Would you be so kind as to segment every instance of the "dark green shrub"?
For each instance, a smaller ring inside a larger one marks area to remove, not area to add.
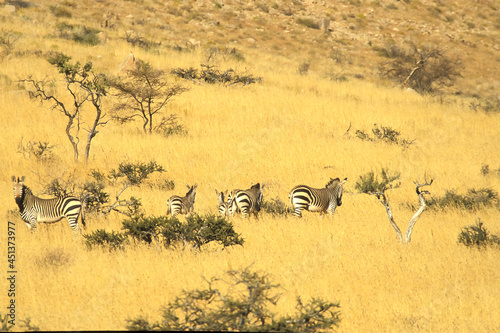
[[[243,245],[244,241],[234,230],[232,223],[220,216],[210,214],[203,216],[194,214],[186,218],[186,223],[181,223],[176,217],[164,216],[152,216],[148,217],[140,216],[135,216],[128,220],[123,221],[123,227],[126,235],[130,236],[136,241],[151,244],[154,240],[157,246],[162,245],[166,248],[182,244],[184,247],[187,243],[200,250],[203,245],[213,242],[217,243],[225,247],[237,245]]]
[[[105,187],[104,182],[100,181],[94,181],[92,182],[88,182],[84,184],[83,188],[84,192],[89,194],[87,198],[86,205],[86,212],[102,212],[103,208],[105,204],[109,203],[109,194],[104,191]]]
[[[263,201],[261,209],[266,213],[271,215],[274,217],[283,216],[281,217],[286,217],[290,214],[293,213],[293,209],[288,205],[282,201],[277,197],[268,201]]]
[[[255,77],[252,75],[244,73],[240,74],[231,68],[224,71],[220,70],[218,66],[214,66],[202,64],[200,71],[191,67],[187,69],[177,68],[171,70],[171,73],[179,77],[193,81],[211,84],[230,85],[241,84],[245,86],[249,84],[261,82],[263,78],[259,77]]]
[[[300,17],[296,19],[296,23],[302,25],[303,25],[309,28],[316,29],[320,29],[320,24],[313,19],[309,18],[300,18]]]
[[[107,232],[103,229],[97,229],[92,234],[88,235],[82,235],[86,240],[85,242],[86,246],[90,249],[100,246],[109,248],[110,251],[119,249],[123,249],[127,241],[127,236],[118,232],[112,231],[111,233]]]
[[[462,208],[468,210],[474,211],[486,207],[496,206],[499,207],[498,193],[490,188],[483,188],[478,190],[474,189],[469,189],[466,195],[457,194],[454,190],[446,191],[444,196],[440,198],[433,197],[428,201],[427,205],[436,209],[442,209],[450,207]]]
[[[471,225],[464,228],[462,230],[458,237],[458,243],[467,246],[485,247],[489,245],[500,245],[500,238],[495,235],[491,235],[486,228],[483,227],[483,223],[482,223],[479,218],[475,225]]]
[[[382,167],[380,175],[381,179],[379,181],[379,175],[377,175],[372,171],[362,176],[361,175],[355,185],[355,189],[362,193],[370,193],[383,192],[387,189],[400,187],[400,183],[390,184],[400,178],[400,173],[392,173]]]
[[[164,216],[156,217],[153,216],[149,217],[137,216],[133,216],[128,220],[124,220],[122,223],[122,227],[125,231],[125,235],[130,236],[136,241],[141,242],[145,242],[150,245],[154,239],[159,244],[159,238],[158,238],[167,222],[168,221],[172,220],[171,224],[174,224],[179,221],[175,218],[169,218]]]
[[[215,242],[223,246],[223,248],[236,245],[243,245],[244,239],[240,237],[241,236],[234,231],[233,224],[223,217],[216,215],[209,214],[202,217],[196,213],[186,218],[185,239],[188,242],[193,243],[196,248],[200,248],[201,246],[211,242]]]
[[[297,301],[297,315],[277,318],[268,307],[276,305],[281,295],[274,290],[280,285],[271,283],[268,275],[252,272],[247,268],[243,270],[226,271],[227,279],[214,278],[207,280],[208,288],[201,290],[184,291],[169,304],[163,308],[162,321],[150,324],[145,318],[129,319],[127,329],[131,330],[206,331],[300,332],[316,332],[322,330],[331,330],[340,324],[339,304],[325,301],[316,298],[304,305],[299,297]],[[221,294],[222,284],[229,285],[227,294]]]
[[[382,141],[387,143],[400,145],[405,148],[412,144],[415,140],[400,139],[400,132],[390,127],[374,124],[374,126],[372,129],[373,137],[361,130],[357,130],[355,134],[357,138],[366,141]]]
[[[66,181],[63,179],[59,178],[55,178],[45,186],[45,193],[51,195],[58,197],[63,197],[74,196],[76,192],[76,184],[70,181]]]

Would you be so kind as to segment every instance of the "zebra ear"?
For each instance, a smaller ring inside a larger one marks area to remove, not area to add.
[[[12,182],[16,182],[16,177],[14,176],[11,177],[12,181]]]
[[[263,182],[261,187],[261,191],[264,187],[265,185],[265,182]]]
[[[25,179],[25,176],[22,176],[20,182],[23,183],[24,183]]]
[[[347,177],[341,182],[341,186],[342,185],[347,181]]]

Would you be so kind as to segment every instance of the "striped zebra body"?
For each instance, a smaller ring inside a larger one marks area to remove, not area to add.
[[[236,213],[241,212],[243,218],[247,218],[250,213],[252,213],[257,217],[262,203],[263,197],[263,188],[265,184],[264,182],[261,187],[259,183],[255,185],[252,185],[250,189],[244,191],[242,190],[234,190],[229,194],[227,203],[229,209],[229,213],[232,217]]]
[[[82,207],[82,203],[77,197],[68,197],[48,199],[43,199],[35,196],[29,188],[24,185],[25,176],[20,179],[16,179],[13,175],[12,179],[14,184],[14,192],[15,200],[19,208],[21,217],[25,222],[28,228],[35,232],[38,222],[47,223],[57,222],[64,218],[68,220],[70,226],[75,233],[79,232],[78,218],[81,214],[81,223],[84,228],[85,224]]]
[[[197,184],[191,187],[186,184],[188,191],[184,197],[182,197],[175,195],[169,198],[167,202],[167,215],[171,214],[173,218],[179,214],[185,214],[186,217],[192,213],[194,209],[194,205],[195,199],[196,194]]]
[[[336,207],[342,205],[342,195],[343,191],[342,186],[346,182],[347,178],[342,181],[338,178],[334,179],[331,179],[325,187],[320,189],[312,188],[305,185],[298,185],[291,190],[289,196],[290,201],[294,210],[293,216],[302,217],[302,212],[304,209],[312,212],[328,213],[333,216]]]

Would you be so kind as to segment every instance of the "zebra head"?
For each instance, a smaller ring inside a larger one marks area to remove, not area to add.
[[[22,202],[22,201],[25,194],[24,188],[25,189],[24,183],[25,179],[25,176],[22,176],[21,179],[17,178],[17,181],[15,176],[12,176],[13,185],[14,195],[15,199],[17,203]]]
[[[190,202],[192,206],[193,205],[195,201],[196,192],[197,186],[197,184],[192,185],[194,186],[189,186],[187,183],[186,185],[188,189],[188,191],[186,194],[186,199],[187,197],[189,204]]]
[[[224,192],[218,192],[216,189],[215,191],[217,195],[219,208],[219,214],[222,216],[227,216],[229,213],[229,208],[228,204],[224,199],[226,196],[227,198],[227,190]]]
[[[331,177],[329,182],[326,186],[326,188],[329,188],[334,190],[335,197],[337,202],[337,206],[342,206],[343,184],[347,181],[347,177],[343,180],[341,182],[339,178],[332,179]]]

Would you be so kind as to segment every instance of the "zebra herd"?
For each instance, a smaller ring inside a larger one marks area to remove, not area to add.
[[[50,223],[59,221],[65,217],[68,221],[70,226],[75,233],[79,232],[78,217],[81,216],[81,224],[85,228],[84,213],[84,205],[81,200],[72,196],[50,199],[43,199],[35,196],[32,192],[24,183],[26,177],[18,178],[12,176],[15,200],[19,208],[20,214],[29,229],[35,232],[38,222]],[[328,213],[333,216],[337,206],[342,206],[343,185],[348,179],[331,178],[324,188],[317,189],[304,185],[295,186],[289,193],[289,200],[294,210],[293,215],[297,217],[302,217],[302,210],[313,212]],[[230,192],[226,191],[222,192],[215,190],[218,200],[219,214],[223,216],[232,216],[236,213],[241,213],[242,217],[246,218],[251,214],[258,216],[263,200],[263,190],[265,183],[252,184],[248,190],[236,189]],[[167,201],[167,215],[170,214],[174,217],[180,214],[190,215],[194,210],[197,184],[190,186],[186,184],[188,191],[184,197],[173,195]]]

